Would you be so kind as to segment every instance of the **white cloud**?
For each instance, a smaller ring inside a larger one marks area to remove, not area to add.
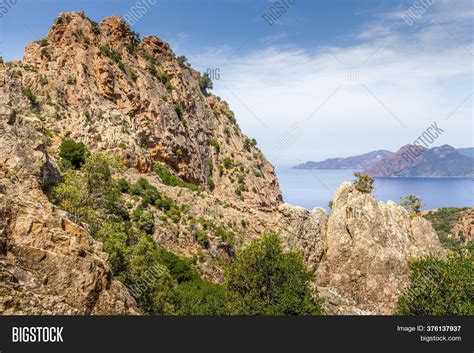
[[[467,11],[458,8],[452,9],[448,3],[440,2],[422,17],[416,28],[411,28],[394,13],[385,13],[353,35],[355,44],[347,47],[295,48],[268,44],[260,49],[243,55],[235,54],[228,48],[217,48],[191,57],[191,63],[204,71],[209,67],[220,67],[221,79],[214,82],[214,92],[228,101],[233,109],[244,132],[257,139],[262,150],[271,157],[277,154],[275,150],[276,143],[295,121],[302,128],[297,138],[288,143],[284,150],[278,152],[279,158],[275,163],[291,163],[298,159],[304,160],[351,155],[381,148],[395,150],[404,144],[413,142],[435,119],[445,132],[436,144],[448,143],[457,147],[473,145],[472,136],[472,72],[472,44],[466,28],[470,28],[473,17],[471,5],[463,3]],[[448,121],[444,119],[464,101],[464,103]],[[306,118],[319,107],[312,119]],[[454,16],[454,12],[463,16]]]

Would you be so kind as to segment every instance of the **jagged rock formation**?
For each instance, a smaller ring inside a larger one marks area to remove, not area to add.
[[[153,36],[140,40],[120,18],[111,16],[98,25],[86,18],[82,12],[60,14],[46,38],[28,45],[23,60],[0,64],[0,314],[136,314],[138,310],[127,289],[112,278],[106,253],[102,249],[102,244],[92,239],[86,225],[73,223],[66,214],[50,203],[44,191],[61,181],[56,161],[59,143],[66,137],[83,142],[92,150],[119,156],[128,169],[116,176],[134,181],[143,176],[163,194],[185,209],[181,219],[168,223],[159,209],[152,209],[155,224],[153,237],[159,245],[182,256],[199,259],[195,263],[204,278],[218,283],[222,281],[223,265],[233,259],[235,251],[251,239],[267,232],[280,231],[288,248],[301,251],[308,266],[316,272],[315,283],[325,298],[328,312],[342,314],[389,313],[393,311],[397,298],[407,281],[409,258],[443,252],[429,222],[418,217],[413,219],[406,211],[392,203],[384,205],[344,184],[335,195],[331,217],[322,209],[310,211],[284,204],[273,168],[253,142],[243,135],[226,103],[199,87],[199,73],[175,57],[168,44]],[[202,193],[166,184],[153,172],[153,163],[164,163],[180,178],[200,185]],[[197,241],[196,234],[204,221],[236,235],[233,244],[210,232],[208,245],[204,246]]]
[[[33,91],[38,98],[39,114],[53,133],[55,142],[66,136],[82,141],[92,148],[119,155],[128,166],[137,168],[142,172],[150,172],[153,161],[167,163],[181,178],[208,188],[211,179],[215,187],[213,193],[223,198],[234,199],[237,192],[249,204],[271,209],[280,202],[281,196],[273,168],[259,150],[249,142],[239,129],[227,104],[218,98],[202,91],[198,82],[200,74],[189,66],[179,63],[167,43],[155,36],[145,37],[142,42],[121,18],[115,16],[105,19],[99,26],[89,20],[81,13],[66,13],[60,15],[46,37],[27,46],[22,63],[12,63],[6,71],[6,80],[13,80]],[[242,180],[240,186],[236,180]]]
[[[394,311],[399,296],[407,283],[409,271],[408,260],[432,254],[443,255],[443,250],[435,232],[428,221],[421,217],[412,218],[404,208],[390,201],[386,204],[382,202],[377,202],[373,196],[356,191],[351,183],[343,183],[335,194],[332,207],[333,214],[329,217],[323,209],[316,209],[311,212],[286,205],[281,207],[283,216],[280,222],[284,235],[291,247],[302,249],[303,255],[309,266],[316,270],[316,281],[322,295],[326,295],[329,306],[328,310],[333,313],[377,313],[388,314]]]

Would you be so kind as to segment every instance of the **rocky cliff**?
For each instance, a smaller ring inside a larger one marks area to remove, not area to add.
[[[427,221],[419,217],[413,218],[402,208],[392,203],[377,203],[372,196],[360,193],[347,184],[341,185],[334,198],[332,216],[321,209],[309,211],[282,203],[280,190],[273,168],[253,142],[242,133],[227,103],[208,93],[200,83],[202,76],[182,60],[175,57],[168,44],[154,36],[141,39],[120,18],[110,17],[97,24],[80,13],[65,13],[60,15],[46,37],[27,46],[23,60],[0,64],[0,312],[32,314],[134,314],[140,312],[125,286],[113,279],[108,258],[101,243],[91,237],[87,224],[80,224],[51,203],[46,196],[48,188],[61,180],[60,172],[56,162],[60,143],[66,138],[84,142],[90,150],[117,156],[126,167],[117,176],[133,182],[143,177],[180,208],[181,216],[171,222],[163,210],[152,208],[154,224],[153,238],[159,246],[194,261],[202,277],[217,283],[222,282],[224,265],[232,261],[235,251],[251,239],[272,231],[280,232],[288,247],[301,251],[308,266],[316,273],[315,284],[326,301],[327,313],[392,313],[398,296],[408,281],[408,261],[413,258],[443,251],[435,234]],[[198,185],[198,190],[168,184],[156,171],[156,166],[166,166],[172,175]],[[210,235],[206,245],[199,241],[197,233],[204,230]]]
[[[262,154],[240,130],[228,105],[217,97],[206,93],[199,85],[200,74],[189,66],[178,61],[168,44],[153,35],[141,40],[122,19],[115,17],[107,18],[99,25],[87,19],[83,13],[67,13],[60,15],[46,37],[27,46],[23,62],[10,64],[5,71],[5,80],[15,80],[20,85],[34,93],[36,100],[30,107],[37,108],[37,114],[51,130],[56,142],[67,136],[84,142],[91,148],[116,154],[130,167],[135,167],[142,172],[151,172],[153,162],[165,163],[184,180],[196,183],[207,189],[209,184],[216,185],[212,192],[220,197],[234,199],[237,192],[248,204],[270,208],[278,204],[281,197],[273,168]],[[244,184],[239,185],[236,180],[244,180]]]
[[[294,206],[284,205],[280,207],[283,216],[280,221],[283,234],[291,248],[302,248],[304,257],[310,267],[316,271],[316,283],[321,293],[327,300],[327,311],[335,313],[350,313],[354,314],[369,313],[389,314],[394,311],[398,297],[406,286],[409,269],[408,260],[432,254],[443,256],[444,251],[439,242],[436,234],[428,221],[421,217],[411,217],[404,208],[390,201],[387,203],[377,202],[373,196],[359,192],[349,183],[343,183],[334,194],[332,209],[333,213],[329,216],[323,209],[317,208],[311,212]]]

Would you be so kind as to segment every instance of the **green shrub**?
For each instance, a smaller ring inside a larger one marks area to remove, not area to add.
[[[208,181],[208,186],[211,191],[213,191],[215,188],[215,184],[213,179],[211,178],[209,178]]]
[[[257,141],[254,139],[252,139],[246,138],[244,142],[244,148],[248,151],[250,151],[251,147],[255,147],[257,145]]]
[[[235,260],[229,267],[226,273],[226,282],[229,290],[236,293],[241,304],[239,310],[241,314],[254,315],[260,314],[267,315],[318,315],[323,313],[320,303],[314,299],[309,283],[314,275],[305,268],[301,256],[295,252],[284,252],[281,240],[277,234],[269,234],[257,239],[253,240],[246,248],[237,253]]]
[[[359,172],[355,172],[354,175],[357,179],[353,181],[353,184],[356,190],[363,193],[370,193],[372,192],[374,188],[373,184],[375,179],[366,174],[363,174]]]
[[[68,75],[67,78],[67,84],[72,85],[76,84],[76,78],[72,75]]]
[[[472,257],[464,257],[457,255],[452,255],[446,260],[442,260],[432,256],[413,262],[411,266],[410,284],[403,294],[400,298],[398,304],[398,313],[402,315],[474,315],[474,303],[473,299],[474,287],[474,269]]]
[[[466,209],[462,208],[452,208],[448,207],[446,208],[441,208],[434,211],[429,211],[424,217],[429,220],[438,234],[439,237],[443,236],[448,237],[451,233],[454,226],[461,218],[461,213]]]
[[[168,167],[162,164],[154,164],[153,169],[157,175],[165,185],[182,187],[187,188],[193,191],[200,191],[200,187],[195,184],[181,180],[180,178],[172,174]]]
[[[193,280],[197,278],[197,273],[194,268],[191,261],[180,257],[173,253],[164,249],[159,249],[158,254],[159,259],[160,263],[164,264],[169,270],[172,277],[179,283]]]
[[[204,74],[200,76],[198,82],[199,82],[199,86],[205,93],[207,89],[213,89],[213,85],[212,81],[210,77],[207,73],[204,73]]]
[[[86,159],[90,154],[90,153],[86,147],[82,142],[77,143],[73,140],[67,139],[63,140],[59,148],[59,156],[63,163],[63,165],[67,167],[70,166],[76,169],[80,168],[84,164]]]
[[[196,239],[199,244],[206,248],[209,246],[209,238],[206,232],[202,230],[197,230],[196,233]]]
[[[125,66],[122,61],[122,57],[120,53],[116,51],[112,50],[110,50],[109,53],[110,58],[113,60],[122,71],[125,71]]]
[[[52,190],[51,197],[54,203],[58,204],[60,207],[71,214],[73,219],[82,221],[89,224],[92,230],[100,226],[99,214],[102,212],[105,217],[108,214],[116,216],[122,212],[116,205],[119,198],[119,194],[112,181],[111,174],[107,161],[103,156],[94,154],[87,157],[86,161],[81,167],[80,171],[69,169],[62,173],[63,183],[59,184]]]
[[[225,315],[229,314],[230,294],[224,286],[211,283],[201,280],[195,280],[182,283],[178,286],[171,296],[171,300],[176,310],[173,314],[180,315]]]
[[[156,77],[158,77],[158,71],[156,67],[153,63],[149,63],[148,68],[149,73],[153,76]]]
[[[131,186],[130,191],[131,195],[136,195],[141,197],[141,202],[140,207],[143,208],[147,207],[150,204],[158,206],[161,206],[163,198],[164,198],[156,188],[156,187],[151,185],[146,178],[140,178],[136,183]]]
[[[164,84],[166,89],[169,91],[173,88],[172,87],[169,77],[164,73],[157,69],[154,63],[150,62],[148,66],[148,70],[151,75],[158,79]]]
[[[141,208],[137,208],[134,212],[134,217],[136,222],[139,229],[150,235],[153,234],[154,228],[154,218],[152,213],[147,211],[143,211]]]
[[[99,24],[95,21],[89,19],[89,21],[92,27],[92,31],[95,35],[99,35],[100,33],[100,28]]]
[[[184,111],[183,107],[182,107],[181,103],[177,102],[178,103],[174,103],[174,109],[179,119],[181,119],[183,117]]]
[[[233,167],[233,163],[234,163],[232,159],[233,158],[227,157],[225,157],[223,161],[223,166],[227,169],[229,169]]]
[[[217,140],[216,139],[212,139],[209,141],[209,145],[215,148],[216,152],[219,153],[220,151],[220,146]]]
[[[229,245],[227,246],[233,247],[234,245],[235,239],[235,235],[231,232],[224,230],[222,227],[218,226],[214,228],[214,231],[215,235],[219,237]]]
[[[127,234],[127,230],[123,223],[113,222],[104,222],[95,235],[95,238],[103,243],[104,249],[109,255],[108,260],[111,265],[112,273],[115,275],[119,275],[126,270],[126,260],[128,252],[129,242],[129,235]]]
[[[413,213],[411,214],[417,215],[419,214],[423,205],[422,202],[421,198],[418,197],[414,195],[410,195],[402,198],[401,198],[403,202],[401,204],[404,208],[411,212]]]
[[[182,55],[180,57],[179,55],[176,59],[179,64],[179,65],[184,66],[187,64],[187,60],[186,56]]]
[[[22,92],[25,97],[30,101],[31,105],[35,107],[39,105],[39,103],[35,94],[30,89],[26,87],[22,87]]]
[[[229,110],[226,114],[230,121],[232,121],[234,124],[236,121],[235,115],[233,111]]]
[[[177,176],[173,175],[167,166],[162,164],[155,164],[153,168],[155,170],[154,171],[165,185],[174,186],[178,186],[182,181]]]

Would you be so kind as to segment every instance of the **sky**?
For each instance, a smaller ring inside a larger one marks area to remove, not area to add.
[[[244,133],[258,140],[258,145],[272,162],[278,165],[295,164],[310,160],[349,156],[380,149],[395,151],[402,146],[416,140],[434,121],[443,131],[431,146],[447,144],[457,147],[473,147],[472,97],[473,93],[473,34],[474,6],[472,1],[420,0],[415,1],[335,0],[260,0],[109,0],[56,1],[34,0],[0,0],[0,54],[5,60],[20,59],[26,44],[45,36],[58,14],[62,12],[83,10],[87,16],[98,22],[111,15],[126,16],[138,2],[147,11],[132,23],[132,28],[143,36],[155,34],[170,43],[176,55],[186,55],[193,67],[203,72],[209,71],[214,81],[213,93],[228,101]]]

